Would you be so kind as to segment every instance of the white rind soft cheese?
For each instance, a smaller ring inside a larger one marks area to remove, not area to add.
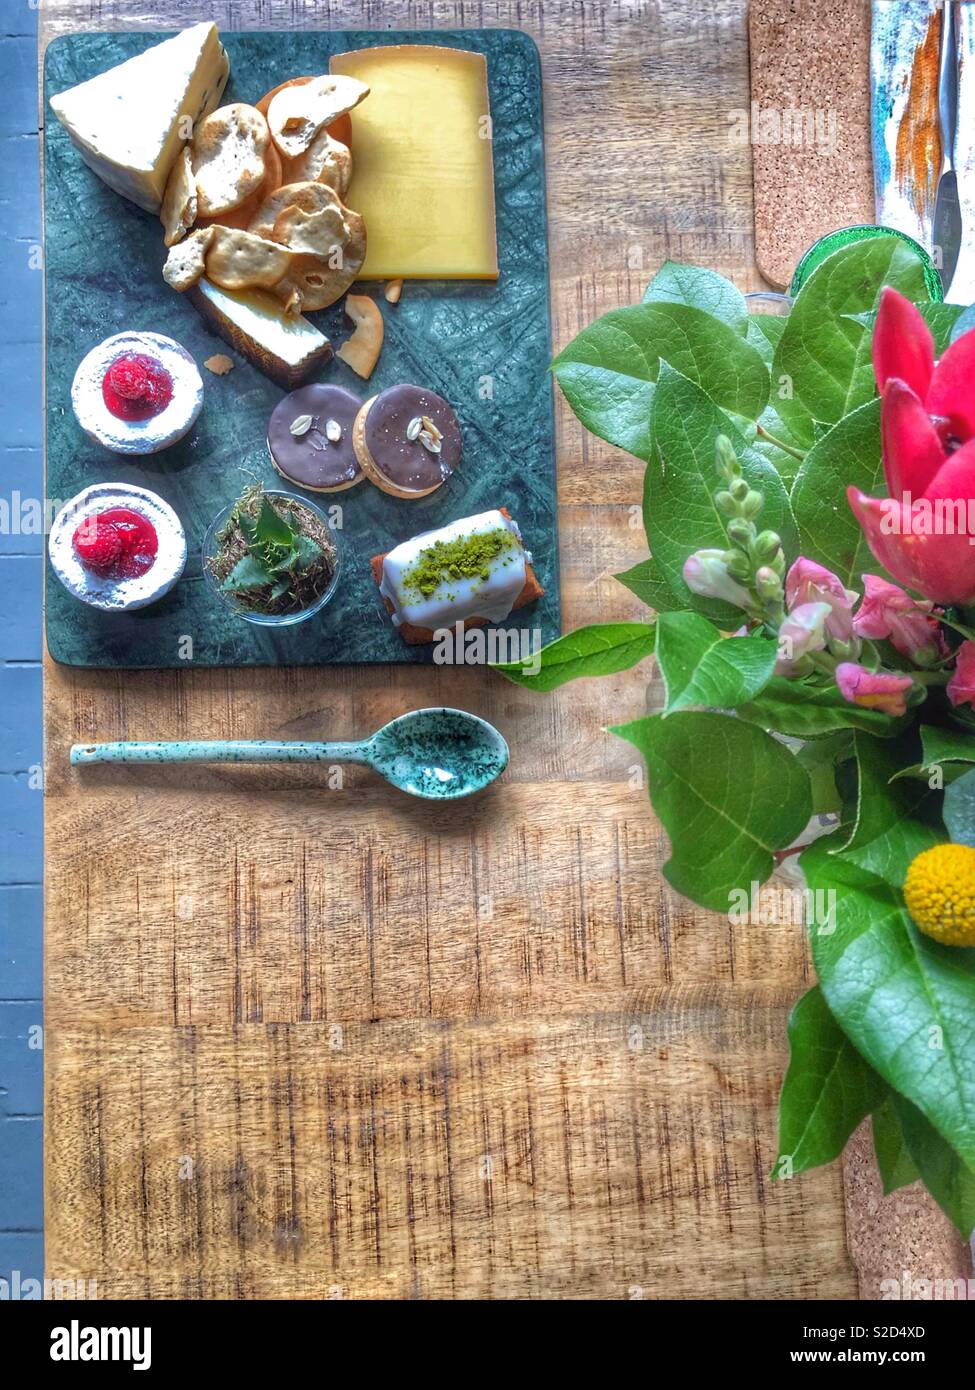
[[[142,608],[164,596],[182,575],[188,555],[184,530],[174,510],[159,496],[148,490],[120,483],[103,483],[85,489],[63,507],[54,518],[48,544],[52,567],[64,586],[77,598],[88,605],[108,611],[121,611]],[[129,509],[144,515],[156,530],[158,549],[154,564],[144,575],[128,579],[115,579],[100,575],[84,567],[75,553],[72,542],[75,531],[86,517],[116,507]]]
[[[265,291],[257,290],[227,291],[203,277],[196,287],[203,298],[245,338],[262,347],[268,355],[295,369],[303,367],[309,359],[328,345],[328,339],[303,314],[287,315],[279,301]]]
[[[91,169],[112,189],[151,213],[159,212],[170,171],[195,122],[217,107],[229,74],[229,61],[215,24],[208,22],[193,26],[97,76],[51,98],[50,106]]]
[[[203,382],[192,356],[176,341],[164,335],[147,332],[124,332],[108,338],[87,354],[77,369],[71,391],[72,407],[81,427],[90,438],[115,452],[137,455],[159,452],[184,437],[199,416],[203,403]],[[117,417],[108,409],[103,396],[103,379],[108,369],[118,357],[130,354],[140,354],[156,358],[173,380],[173,394],[169,404],[157,415],[145,420],[129,421]]]
[[[394,625],[408,624],[437,631],[476,616],[495,624],[507,618],[526,581],[526,571],[532,557],[525,550],[517,524],[498,510],[491,511],[455,521],[443,527],[420,535],[396,547],[385,556],[380,591],[392,604]],[[491,563],[488,580],[452,579],[442,582],[430,597],[416,597],[403,590],[403,581],[423,552],[439,541],[447,543],[504,528],[515,537],[515,545],[507,548]]]

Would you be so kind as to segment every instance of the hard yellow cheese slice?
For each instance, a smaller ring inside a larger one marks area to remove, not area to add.
[[[367,253],[360,279],[408,278],[496,279],[498,274],[492,146],[486,62],[482,54],[434,46],[406,45],[363,49],[331,57],[331,73],[350,75],[370,85],[370,96],[351,113],[353,178],[345,201],[363,216],[367,232]]]

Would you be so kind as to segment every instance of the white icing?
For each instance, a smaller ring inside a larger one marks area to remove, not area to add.
[[[149,332],[123,332],[106,339],[86,355],[76,371],[71,393],[73,409],[81,427],[95,441],[116,452],[142,455],[157,452],[175,443],[187,433],[199,416],[203,402],[203,382],[193,358],[178,342],[166,336]],[[157,359],[173,380],[173,396],[166,408],[151,419],[131,421],[116,418],[104,402],[102,386],[106,371],[117,358],[129,354],[142,354]]]
[[[162,498],[148,490],[121,483],[105,483],[88,487],[66,504],[54,518],[48,544],[52,566],[64,586],[81,601],[103,610],[118,611],[144,607],[165,595],[182,575],[187,556],[187,545],[184,530],[174,510]],[[159,541],[155,562],[145,574],[131,578],[112,578],[87,569],[76,555],[72,542],[76,529],[86,517],[114,507],[128,508],[146,517],[155,529]]]
[[[504,621],[526,582],[526,569],[532,557],[525,551],[517,524],[497,509],[453,522],[444,527],[424,533],[394,548],[385,556],[380,590],[393,606],[393,622],[397,627],[405,623],[436,631],[472,617],[479,617],[494,623]],[[509,530],[516,539],[516,546],[505,548],[490,565],[488,579],[452,579],[443,581],[429,598],[403,591],[404,577],[423,552],[438,541],[449,542],[495,531],[500,528]]]

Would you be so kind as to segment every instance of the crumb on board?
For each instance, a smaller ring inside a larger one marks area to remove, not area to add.
[[[384,296],[387,302],[394,304],[399,302],[403,287],[403,280],[400,278],[389,281],[384,288]]]
[[[205,360],[204,365],[209,371],[218,376],[223,376],[229,373],[235,366],[234,361],[228,356],[222,353],[218,353]]]

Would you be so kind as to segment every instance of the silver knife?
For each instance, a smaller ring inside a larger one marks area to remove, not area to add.
[[[948,299],[958,262],[963,233],[955,158],[955,146],[958,115],[959,50],[956,7],[954,0],[945,0],[943,7],[939,83],[939,116],[943,150],[942,168],[936,192],[932,237],[936,264],[940,272],[945,293]]]

